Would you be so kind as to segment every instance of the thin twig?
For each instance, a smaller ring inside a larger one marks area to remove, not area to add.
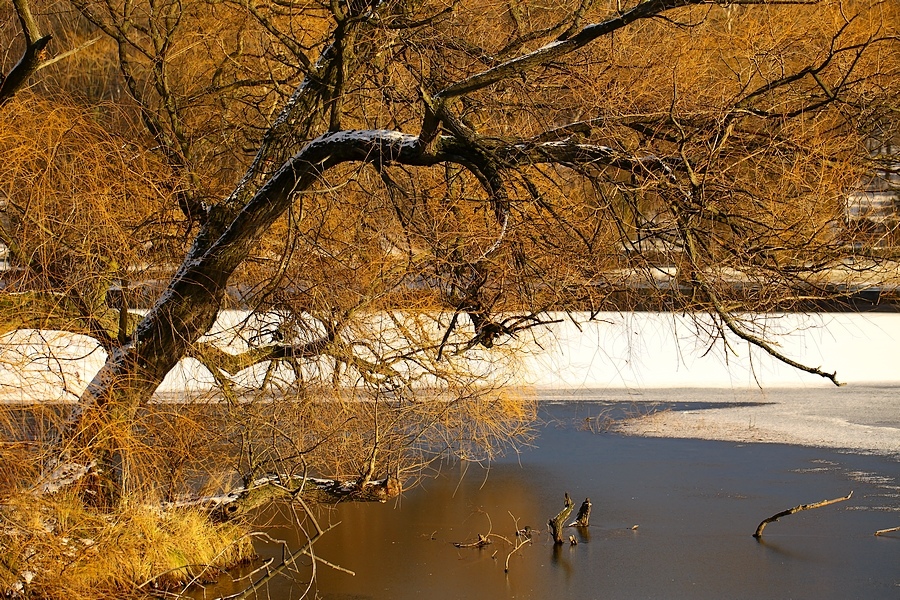
[[[319,528],[318,524],[313,520],[317,533],[308,539],[307,543],[293,553],[279,564],[279,566],[269,572],[252,585],[241,592],[232,596],[228,596],[219,600],[243,600],[255,593],[275,577],[281,574],[289,565],[294,563],[299,556],[307,554],[318,539],[327,532],[336,527],[340,523],[336,523],[323,530]]]

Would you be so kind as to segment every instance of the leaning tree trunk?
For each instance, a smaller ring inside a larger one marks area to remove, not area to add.
[[[121,430],[127,431],[137,409],[148,400],[165,376],[213,324],[220,309],[229,277],[248,256],[260,238],[289,207],[295,194],[314,185],[323,171],[347,161],[402,162],[406,164],[434,164],[448,158],[440,152],[425,154],[417,137],[390,131],[373,130],[361,132],[338,132],[321,136],[307,145],[262,186],[207,249],[196,244],[155,305],[138,325],[128,344],[113,352],[86,390],[66,432],[65,441],[81,454],[78,458],[86,462],[93,461],[102,465],[100,471],[106,475],[97,495],[102,503],[114,502],[121,490],[123,470]],[[197,238],[210,239],[208,233]]]
[[[149,399],[167,374],[199,338],[211,328],[220,309],[229,273],[200,260],[183,266],[154,307],[138,325],[129,342],[111,353],[106,363],[92,380],[70,418],[63,441],[72,458],[84,463],[93,462],[100,468],[93,470],[101,476],[92,487],[93,502],[103,505],[113,505],[121,495],[124,475],[124,452],[137,409]]]
[[[166,375],[213,325],[221,308],[229,277],[244,260],[267,227],[288,208],[291,194],[302,184],[295,180],[296,187],[288,188],[271,185],[280,173],[264,173],[264,164],[285,164],[297,150],[299,142],[315,136],[311,132],[325,129],[328,122],[327,100],[338,70],[345,67],[346,58],[337,45],[351,43],[355,37],[345,24],[340,33],[324,50],[313,68],[297,88],[263,138],[256,156],[245,175],[230,195],[219,204],[208,208],[202,215],[192,214],[188,218],[201,218],[202,224],[183,263],[151,310],[140,322],[125,344],[111,353],[82,396],[62,436],[67,453],[84,464],[94,463],[106,479],[98,485],[102,504],[114,502],[121,493],[124,473],[121,437],[115,433],[129,429],[138,408],[149,400]],[[309,187],[314,180],[308,176],[302,185]]]
[[[12,0],[24,34],[26,45],[23,55],[13,68],[5,75],[0,72],[0,106],[10,99],[21,89],[27,85],[29,77],[38,69],[41,63],[43,54],[52,36],[42,34],[32,14],[27,0]]]

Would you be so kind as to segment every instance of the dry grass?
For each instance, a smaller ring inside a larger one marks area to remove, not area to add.
[[[160,467],[164,463],[202,465],[212,452],[204,446],[201,451],[189,442],[204,432],[201,428],[188,426],[193,409],[174,417],[171,411],[139,416],[136,422],[146,432],[152,428],[157,444],[142,442],[140,436],[108,432],[127,447],[129,478],[123,498],[115,507],[100,509],[89,506],[90,482],[55,493],[34,493],[42,478],[41,465],[47,465],[60,451],[54,440],[68,413],[64,408],[0,406],[0,421],[3,437],[0,447],[0,596],[58,599],[128,598],[148,596],[152,591],[216,579],[227,569],[254,556],[246,523],[214,523],[204,511],[191,508],[163,509],[160,498],[169,492],[167,480],[184,474],[177,468],[173,473]],[[170,435],[167,446],[161,438],[178,427],[193,431],[193,437],[183,431],[183,442]],[[154,446],[158,454],[148,455],[148,447]]]
[[[17,593],[31,598],[71,599],[139,597],[159,588],[170,588],[191,582],[215,579],[225,569],[251,557],[254,549],[242,526],[233,524],[213,524],[205,513],[193,510],[164,511],[146,506],[131,506],[112,514],[104,514],[86,509],[78,498],[59,496],[48,498],[21,495],[5,506],[0,534],[0,593]]]

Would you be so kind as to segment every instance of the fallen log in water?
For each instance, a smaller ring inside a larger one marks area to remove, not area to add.
[[[897,532],[900,531],[900,527],[894,527],[892,528],[884,529],[876,531],[874,535],[878,536],[893,532]]]
[[[269,502],[278,501],[288,502],[299,499],[314,504],[333,504],[346,501],[373,502],[384,502],[398,496],[403,488],[395,476],[377,480],[364,479],[345,481],[297,475],[286,475],[274,474],[257,479],[247,486],[243,486],[222,494],[163,503],[162,509],[195,508],[207,511],[213,520],[223,522],[244,515]],[[56,494],[63,490],[96,485],[93,480],[102,477],[102,471],[94,460],[85,464],[75,461],[61,461],[30,491],[37,496]]]
[[[757,540],[761,539],[763,531],[767,524],[778,520],[782,517],[797,513],[797,512],[819,508],[840,502],[848,500],[852,497],[852,490],[847,496],[829,500],[824,500],[819,502],[808,504],[803,504],[778,513],[762,521],[757,528],[753,536]]]

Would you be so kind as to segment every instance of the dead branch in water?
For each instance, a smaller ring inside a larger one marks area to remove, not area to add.
[[[216,496],[209,496],[168,504],[173,508],[194,507],[208,511],[216,521],[225,521],[243,517],[265,504],[275,501],[297,502],[302,499],[317,504],[332,504],[345,501],[371,501],[384,502],[399,495],[401,488],[399,481],[392,476],[377,480],[369,480],[343,481],[311,477],[306,475],[276,475],[259,478],[246,487],[240,487],[225,494]]]
[[[884,529],[876,531],[874,535],[878,536],[889,533],[894,532],[900,531],[900,527],[894,527],[892,528]]]
[[[518,527],[518,520],[512,513],[508,513],[513,518],[516,531],[516,541],[512,550],[507,555],[504,569],[504,573],[509,573],[509,563],[510,557],[526,544],[531,543],[531,528],[527,526],[521,529]]]
[[[481,548],[488,545],[492,543],[488,536],[482,534],[478,534],[478,539],[474,542],[468,543],[456,542],[452,544],[458,548]]]
[[[565,496],[565,504],[562,510],[553,518],[548,521],[555,544],[563,544],[562,531],[566,520],[570,515],[574,507],[574,504],[566,491]]]
[[[463,542],[454,542],[453,545],[457,548],[482,548],[491,544],[490,537],[498,537],[511,544],[505,537],[492,533],[493,530],[492,521],[489,514],[484,513],[487,518],[489,525],[489,530],[487,534],[477,534],[477,541],[467,543]]]
[[[753,535],[757,540],[761,539],[763,531],[767,524],[778,520],[782,517],[790,515],[801,511],[819,508],[840,502],[848,500],[852,497],[852,490],[847,496],[829,500],[825,500],[810,504],[803,504],[778,513],[766,519],[761,522]]]
[[[592,505],[590,498],[586,498],[581,505],[577,514],[576,520],[568,525],[570,527],[589,527],[589,522]]]
[[[509,563],[510,557],[525,545],[531,543],[531,537],[521,536],[516,539],[516,542],[513,548],[507,555],[504,569],[504,573],[509,573]]]

